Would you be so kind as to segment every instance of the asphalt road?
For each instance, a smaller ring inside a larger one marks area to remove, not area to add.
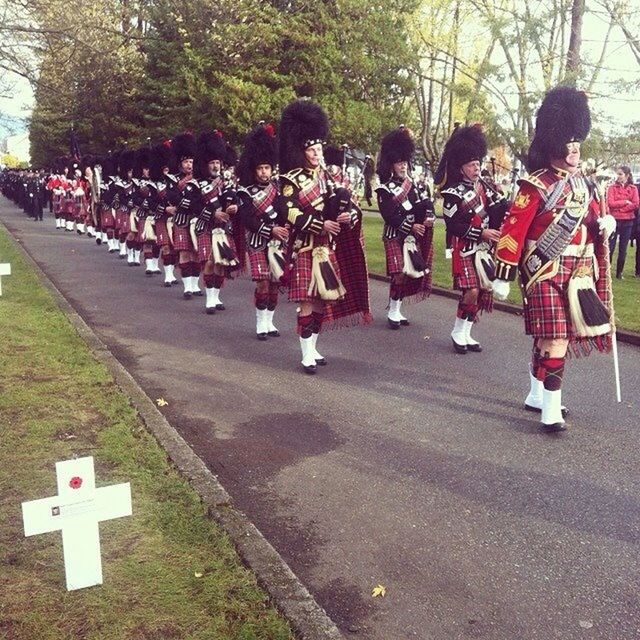
[[[150,278],[87,238],[55,230],[52,217],[33,223],[2,199],[0,217],[68,299],[153,398],[165,397],[167,417],[222,481],[235,500],[273,544],[349,638],[380,640],[481,638],[495,640],[640,639],[639,573],[640,497],[639,411],[640,363],[638,348],[620,345],[624,403],[614,404],[612,358],[599,355],[568,362],[564,401],[571,410],[568,432],[553,436],[540,433],[535,418],[521,409],[527,386],[528,339],[523,335],[521,319],[501,312],[483,318],[474,332],[486,348],[482,354],[453,355],[449,340],[455,302],[439,296],[405,308],[412,326],[393,332],[385,325],[386,285],[371,281],[374,325],[322,334],[318,347],[330,362],[313,377],[300,373],[294,304],[282,304],[275,315],[283,336],[264,343],[255,341],[251,283],[247,278],[232,282],[222,290],[227,311],[207,317],[202,297],[183,302],[180,287],[162,288],[160,276]],[[385,598],[370,597],[377,584],[386,586]]]

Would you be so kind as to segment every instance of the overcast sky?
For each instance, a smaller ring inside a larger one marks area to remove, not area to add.
[[[593,111],[606,113],[609,122],[600,121],[594,116],[594,124],[599,125],[606,131],[624,132],[625,128],[633,122],[640,121],[640,101],[634,94],[615,91],[612,88],[619,79],[636,80],[640,79],[640,68],[630,52],[620,29],[615,29],[611,34],[610,44],[596,89],[598,93],[609,94],[607,98],[593,98],[591,102]],[[33,105],[33,95],[29,84],[21,78],[16,78],[11,98],[0,98],[0,137],[27,129],[23,119],[29,115]],[[598,60],[602,42],[606,34],[608,23],[606,16],[598,13],[590,13],[585,16],[583,31],[583,52],[590,60]],[[6,120],[12,121],[11,130],[7,131]],[[633,1],[640,4],[640,0]]]

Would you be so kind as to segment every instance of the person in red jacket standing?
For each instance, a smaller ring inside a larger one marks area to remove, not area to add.
[[[616,271],[616,279],[622,279],[628,244],[632,233],[636,212],[640,204],[638,190],[633,182],[631,171],[628,166],[620,165],[617,170],[616,180],[609,188],[607,192],[607,203],[610,214],[617,220],[617,230],[609,239],[610,255],[612,257],[616,245],[616,241],[619,237]]]

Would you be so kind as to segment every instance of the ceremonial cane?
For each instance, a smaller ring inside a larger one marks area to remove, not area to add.
[[[609,292],[611,301],[611,312],[610,321],[612,328],[612,349],[614,364],[614,370],[616,393],[616,401],[621,404],[621,389],[620,378],[619,361],[615,320],[615,315],[613,301],[613,291],[611,275],[611,268],[608,238],[603,238],[605,253],[605,257],[610,267],[606,270],[607,288]],[[604,217],[607,213],[606,208],[606,199],[605,194],[597,183],[600,199],[600,217]]]

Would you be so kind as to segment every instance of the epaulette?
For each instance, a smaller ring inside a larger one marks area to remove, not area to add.
[[[460,199],[464,199],[465,194],[469,192],[470,187],[463,182],[461,182],[456,185],[448,188],[441,191],[441,195],[447,195],[459,198]]]
[[[307,171],[303,168],[297,168],[280,176],[281,180],[284,180],[290,183],[294,186],[299,188],[303,188],[310,182],[312,182],[312,178],[309,176]]]
[[[546,191],[548,187],[545,183],[541,178],[549,169],[543,168],[528,174],[518,180],[516,184],[528,183],[538,189],[542,191]]]
[[[390,191],[389,186],[385,183],[380,183],[374,190],[376,193],[381,192],[386,192],[390,193]]]

